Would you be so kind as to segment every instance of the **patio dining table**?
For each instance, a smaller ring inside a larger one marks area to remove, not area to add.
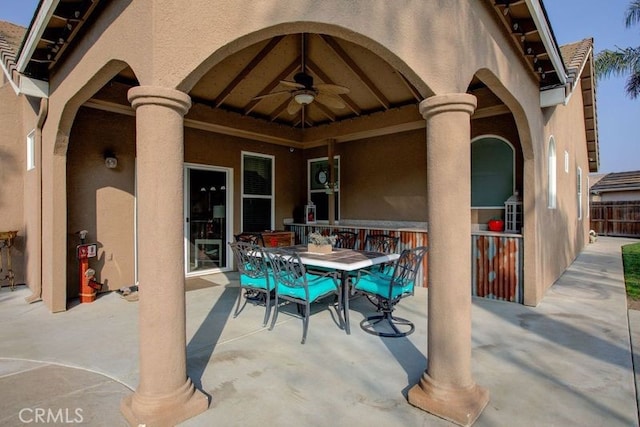
[[[388,262],[395,261],[400,255],[396,253],[389,254],[385,253],[339,248],[333,248],[331,253],[322,253],[324,254],[308,252],[307,245],[296,245],[281,249],[293,250],[299,255],[301,262],[307,266],[318,267],[326,269],[334,270],[340,273],[340,282],[343,293],[343,300],[345,327],[346,334],[350,334],[349,311],[349,273],[368,267]]]

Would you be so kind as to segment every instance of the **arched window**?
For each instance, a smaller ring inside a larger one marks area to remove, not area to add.
[[[514,178],[515,152],[513,146],[503,139],[495,136],[484,136],[473,141],[471,145],[471,205],[475,208],[504,208],[504,203],[514,192]]]
[[[556,143],[552,135],[549,140],[548,147],[548,209],[556,209],[557,180],[556,172],[557,168],[556,151]]]

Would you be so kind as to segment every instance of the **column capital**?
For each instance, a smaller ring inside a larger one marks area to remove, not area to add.
[[[131,88],[128,92],[128,99],[134,109],[142,105],[147,105],[151,104],[171,108],[183,115],[186,114],[191,106],[191,98],[185,93],[175,89],[159,86],[138,86]]]
[[[466,112],[470,115],[474,112],[477,106],[477,99],[475,96],[465,93],[449,93],[451,94],[436,95],[423,100],[419,105],[419,110],[424,119],[428,119],[430,116],[445,112],[452,112],[457,111],[462,112]]]

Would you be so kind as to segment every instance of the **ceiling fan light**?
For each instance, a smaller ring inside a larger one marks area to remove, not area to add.
[[[298,104],[302,105],[306,105],[310,104],[314,99],[315,97],[312,91],[303,91],[298,93],[294,94],[294,99]]]

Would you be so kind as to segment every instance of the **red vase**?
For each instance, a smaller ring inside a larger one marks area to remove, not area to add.
[[[500,232],[504,230],[504,221],[502,220],[490,220],[488,223],[488,229],[491,231]]]

